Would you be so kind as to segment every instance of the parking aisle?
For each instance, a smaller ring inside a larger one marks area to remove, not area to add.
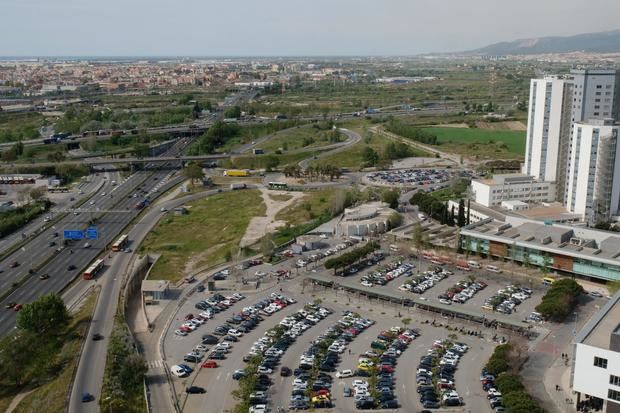
[[[293,376],[285,377],[280,376],[279,371],[280,367],[285,366],[293,370],[298,367],[301,355],[309,348],[312,341],[316,340],[317,336],[321,334],[338,320],[340,316],[338,311],[336,311],[307,330],[286,350],[281,359],[277,371],[272,375],[273,383],[269,390],[271,397],[271,402],[272,410],[276,411],[278,405],[288,409],[291,396]],[[329,309],[329,306],[322,306]]]
[[[244,368],[246,364],[242,359],[249,351],[254,342],[264,335],[266,331],[278,324],[285,317],[303,308],[303,303],[298,303],[287,306],[280,311],[269,316],[262,316],[266,318],[253,330],[242,336],[238,342],[233,344],[232,349],[227,355],[225,360],[218,360],[218,369],[200,369],[193,384],[205,388],[208,392],[203,395],[189,395],[183,408],[183,412],[220,413],[233,408],[236,402],[231,393],[238,385],[231,377],[234,370]],[[246,298],[244,305],[239,310],[269,296],[270,290],[256,296]],[[222,322],[216,325],[222,324],[226,320],[222,318]],[[204,331],[209,333],[213,329]]]

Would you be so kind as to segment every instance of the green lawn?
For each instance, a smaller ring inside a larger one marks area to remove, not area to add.
[[[358,169],[362,167],[363,159],[362,153],[367,146],[372,148],[380,155],[383,153],[386,143],[390,141],[386,138],[376,134],[368,134],[358,130],[355,131],[362,135],[362,140],[346,149],[320,159],[316,163],[335,165],[342,168]],[[428,157],[432,155],[412,147],[412,156],[424,157]]]
[[[291,206],[280,211],[276,216],[276,220],[281,220],[286,222],[293,226],[305,223],[325,213],[330,207],[332,199],[337,191],[336,189],[330,188],[317,191],[313,191],[307,192],[304,198],[296,202]]]
[[[258,146],[268,152],[273,152],[281,148],[285,151],[283,152],[304,148],[312,148],[329,145],[330,143],[327,138],[326,134],[328,131],[321,130],[311,127],[298,127],[278,132],[272,137]]]
[[[224,262],[226,254],[230,251],[235,256],[239,249],[238,245],[245,232],[252,217],[265,215],[266,207],[258,190],[242,190],[219,194],[188,204],[188,214],[181,216],[168,215],[162,219],[155,229],[151,231],[140,247],[140,251],[158,252],[162,254],[151,272],[151,279],[179,280],[182,276],[188,260],[194,262],[194,268]]]
[[[260,169],[265,168],[266,159],[271,156],[275,156],[279,161],[278,169],[286,165],[291,164],[295,164],[305,159],[321,153],[321,148],[316,148],[315,150],[311,150],[289,154],[275,155],[257,155],[239,156],[233,157],[229,160],[223,160],[221,165],[225,168],[254,169]]]
[[[483,129],[453,128],[432,127],[423,129],[437,136],[443,150],[450,151],[453,149],[458,153],[480,152],[484,156],[486,151],[490,157],[499,154],[503,154],[508,156],[512,156],[516,155],[520,157],[524,156],[526,141],[526,132],[522,131],[492,130]]]

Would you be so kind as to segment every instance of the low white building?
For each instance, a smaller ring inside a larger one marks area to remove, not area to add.
[[[372,202],[355,208],[349,208],[345,209],[343,217],[337,226],[338,235],[348,236],[365,236],[384,233],[390,229],[389,220],[390,215],[397,212],[393,209],[389,208],[388,204],[380,202]]]
[[[577,404],[588,403],[594,408],[600,407],[604,413],[620,413],[620,292],[618,292],[584,327],[576,336],[575,341],[574,361],[571,372],[571,386],[577,394]]]
[[[487,207],[492,207],[501,206],[502,202],[507,201],[511,201],[534,202],[538,203],[545,202],[550,202],[555,199],[556,187],[555,182],[543,181],[536,180],[533,176],[516,173],[512,174],[494,175],[492,179],[477,180],[473,180],[471,184],[471,189],[475,198],[475,202]]]

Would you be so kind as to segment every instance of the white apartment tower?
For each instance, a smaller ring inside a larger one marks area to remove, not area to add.
[[[572,143],[569,155],[566,180],[566,206],[569,211],[582,215],[584,219],[592,223],[608,220],[612,215],[618,215],[620,208],[620,145],[618,145],[618,135],[620,128],[611,118],[607,120],[591,120],[587,122],[578,122],[573,124],[573,132]]]
[[[530,85],[529,108],[526,144],[525,162],[523,173],[542,181],[556,181],[557,177],[565,169],[558,164],[561,136],[568,133],[570,126],[570,118],[566,115],[570,110],[570,82],[563,78],[554,76],[550,76],[542,79],[532,79]]]

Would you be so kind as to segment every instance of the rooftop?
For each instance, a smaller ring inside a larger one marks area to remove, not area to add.
[[[508,215],[504,222],[489,219],[474,223],[462,228],[461,234],[465,235],[476,236],[504,243],[515,244],[543,251],[579,258],[597,261],[616,266],[620,266],[620,234],[611,232],[582,227],[538,221]]]
[[[620,328],[620,291],[614,295],[598,313],[593,316],[577,335],[575,339],[575,343],[580,343],[600,348],[610,349],[610,338],[612,334]]]
[[[162,292],[166,291],[169,287],[170,282],[166,280],[147,280],[142,280],[141,291],[144,292]]]

